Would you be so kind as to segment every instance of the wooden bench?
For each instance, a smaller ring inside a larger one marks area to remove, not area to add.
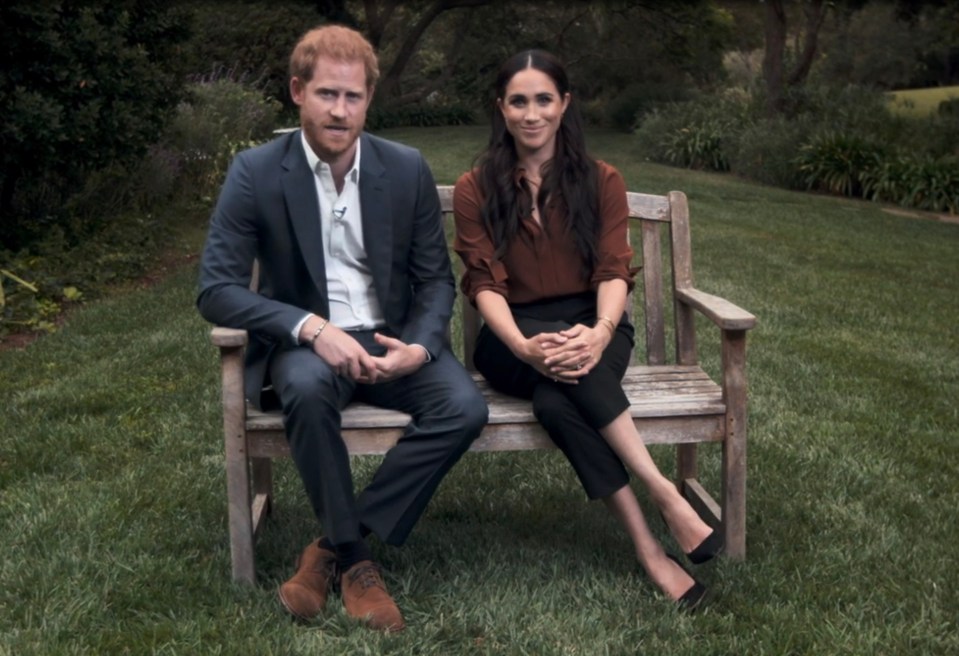
[[[677,444],[677,484],[705,520],[724,529],[727,557],[743,560],[746,552],[745,527],[747,396],[745,361],[747,331],[755,325],[755,316],[720,298],[697,290],[693,284],[687,199],[681,191],[659,196],[629,192],[628,197],[631,219],[636,220],[641,235],[643,315],[634,317],[639,343],[645,326],[646,364],[630,366],[623,382],[638,429],[646,444]],[[279,412],[261,413],[245,402],[243,354],[247,339],[246,331],[214,327],[211,341],[221,350],[222,394],[229,521],[233,579],[253,584],[255,577],[254,540],[272,506],[272,458],[290,455]],[[489,404],[489,422],[471,451],[507,451],[555,447],[534,417],[529,402],[494,392],[473,368],[472,351],[481,324],[476,310],[466,302],[462,303],[465,364],[473,373]],[[397,441],[409,419],[407,415],[354,402],[343,413],[343,435],[352,454],[383,454]],[[701,313],[720,329],[721,375],[716,382],[698,365],[694,310]],[[722,447],[721,488],[718,504],[697,481],[697,443],[718,441]],[[673,299],[675,363],[666,364],[666,295]],[[438,186],[444,216],[452,216],[452,186]],[[671,253],[671,286],[664,272],[664,253]],[[663,241],[668,238],[670,247],[664,249]]]

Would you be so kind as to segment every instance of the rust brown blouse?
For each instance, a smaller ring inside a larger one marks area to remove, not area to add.
[[[466,266],[460,288],[472,304],[480,291],[491,290],[500,294],[513,305],[595,290],[600,282],[623,278],[631,289],[636,269],[629,267],[633,253],[627,239],[628,208],[625,183],[619,171],[600,160],[598,164],[599,198],[601,229],[597,249],[598,258],[591,276],[585,279],[582,274],[582,259],[571,236],[566,232],[562,214],[553,204],[547,204],[542,219],[546,229],[529,216],[523,219],[520,232],[512,241],[501,260],[494,256],[495,249],[490,235],[483,224],[481,211],[483,200],[475,170],[463,174],[455,185],[453,202],[456,230],[454,248]],[[519,185],[523,174],[519,172],[516,179]]]

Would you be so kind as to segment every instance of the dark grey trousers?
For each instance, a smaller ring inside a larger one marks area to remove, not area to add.
[[[443,478],[479,434],[488,419],[488,407],[466,370],[447,348],[413,374],[393,381],[371,385],[358,384],[338,375],[307,347],[287,349],[275,354],[270,365],[271,381],[282,407],[291,454],[323,532],[335,545],[360,539],[361,523],[388,544],[403,544]],[[367,488],[355,497],[348,452],[340,432],[341,411],[352,399],[408,413],[413,418],[395,447],[389,450]],[[372,331],[351,333],[370,353],[379,354],[383,349],[372,340]]]

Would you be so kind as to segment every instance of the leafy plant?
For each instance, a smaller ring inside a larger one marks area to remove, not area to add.
[[[0,312],[1,314],[6,304],[6,297],[3,288],[3,280],[5,277],[21,287],[26,289],[31,292],[35,293],[39,290],[34,285],[24,280],[13,273],[5,269],[0,269]]]
[[[908,205],[916,208],[933,211],[947,211],[953,214],[959,213],[959,159],[953,158],[929,159],[920,162],[912,169],[909,181],[910,185],[905,200]]]
[[[395,108],[389,107],[373,107],[367,117],[366,127],[371,130],[378,130],[399,127],[430,127],[468,125],[475,123],[475,113],[473,109],[459,104],[453,104],[437,106],[419,104]]]
[[[185,100],[179,104],[174,118],[163,142],[163,147],[175,157],[186,179],[199,196],[212,194],[219,187],[228,164],[239,148],[254,145],[271,136],[272,130],[276,127],[281,108],[280,102],[266,96],[255,87],[231,78],[229,71],[224,71],[217,77],[188,85]]]
[[[857,135],[834,132],[828,132],[817,136],[809,143],[802,146],[797,161],[798,170],[804,175],[807,188],[823,190],[847,196],[862,196],[863,175],[868,170],[877,166],[885,154],[881,147]]]
[[[913,159],[905,156],[894,156],[885,159],[865,171],[861,175],[863,197],[873,201],[905,204],[910,188],[910,180],[914,177],[915,163]]]
[[[723,97],[718,100],[714,98],[706,98],[690,102],[669,104],[650,113],[641,125],[637,133],[640,147],[651,160],[688,168],[722,171],[729,171],[729,147],[746,122],[749,108],[741,97]]]
[[[26,246],[44,235],[49,225],[65,219],[63,207],[75,189],[81,189],[87,176],[114,163],[130,163],[140,158],[161,130],[178,99],[182,85],[175,48],[186,36],[185,16],[178,7],[166,8],[163,3],[122,0],[117,2],[47,3],[13,0],[0,6],[0,42],[5,44],[0,56],[0,113],[4,118],[4,127],[0,134],[0,239],[10,249]]]

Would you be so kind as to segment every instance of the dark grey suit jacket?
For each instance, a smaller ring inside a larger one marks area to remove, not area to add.
[[[249,330],[251,338],[247,354],[246,397],[261,406],[261,391],[267,382],[268,362],[273,349],[296,346],[290,332],[307,311],[328,318],[329,307],[319,210],[313,171],[308,167],[298,130],[235,156],[215,208],[201,261],[197,305],[204,319],[219,325]],[[361,137],[360,195],[365,246],[376,291],[389,329],[404,342],[420,344],[435,356],[446,344],[446,330],[452,311],[455,290],[435,182],[423,157],[414,149],[364,133]],[[260,263],[258,293],[249,289],[254,258]]]

